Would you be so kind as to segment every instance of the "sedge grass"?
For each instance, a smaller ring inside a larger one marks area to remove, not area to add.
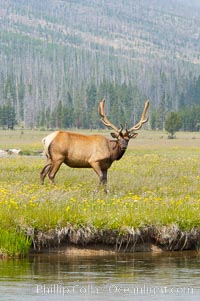
[[[28,238],[22,233],[11,228],[12,229],[6,230],[8,229],[0,229],[0,255],[4,257],[4,256],[8,257],[19,256],[25,256],[28,254],[31,243],[31,240]]]
[[[131,145],[122,159],[118,162],[114,162],[108,173],[108,185],[109,193],[105,195],[102,190],[98,193],[93,193],[99,180],[93,170],[87,169],[72,169],[63,165],[56,177],[56,186],[51,186],[46,179],[44,187],[39,184],[39,173],[45,163],[45,159],[41,157],[18,157],[0,158],[0,229],[12,231],[19,229],[25,233],[27,229],[32,228],[44,231],[52,229],[65,227],[68,223],[78,227],[91,225],[98,229],[110,229],[121,231],[128,227],[138,228],[146,226],[169,226],[175,224],[181,229],[186,231],[200,227],[200,164],[199,157],[200,153],[198,146],[199,140],[183,136],[183,138],[170,141],[162,138],[162,143],[149,144],[149,138],[143,137],[145,139]]]

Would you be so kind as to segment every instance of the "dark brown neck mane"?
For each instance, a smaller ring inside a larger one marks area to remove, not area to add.
[[[122,149],[119,143],[119,141],[115,140],[110,140],[111,146],[111,156],[112,162],[116,160],[120,160],[124,154],[126,150],[127,149]]]

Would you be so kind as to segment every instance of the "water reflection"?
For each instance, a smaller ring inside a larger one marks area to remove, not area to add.
[[[79,256],[67,256],[52,254],[35,255],[23,260],[6,260],[0,261],[0,289],[1,295],[0,300],[39,300],[73,300],[77,301],[82,300],[153,300],[191,300],[199,300],[200,294],[199,282],[200,272],[200,256],[194,252],[183,252],[181,253],[163,253],[155,255],[147,253],[144,253],[102,256],[83,257]]]

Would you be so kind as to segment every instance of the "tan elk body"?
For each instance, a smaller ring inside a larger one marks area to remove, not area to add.
[[[42,185],[47,174],[51,182],[54,183],[54,178],[62,163],[64,163],[70,167],[75,168],[93,168],[99,177],[100,180],[99,185],[103,184],[106,192],[107,176],[107,171],[113,162],[120,159],[126,151],[129,140],[138,134],[133,131],[140,129],[143,123],[147,122],[146,112],[149,105],[149,101],[146,102],[140,122],[138,123],[130,129],[126,129],[124,134],[122,127],[119,129],[114,126],[107,118],[104,111],[104,104],[105,100],[102,100],[99,105],[99,112],[102,118],[102,122],[108,127],[112,128],[115,132],[110,134],[117,140],[111,140],[102,135],[94,134],[96,135],[87,135],[63,131],[56,131],[43,138],[44,150],[47,157],[47,163],[42,170],[40,176]]]

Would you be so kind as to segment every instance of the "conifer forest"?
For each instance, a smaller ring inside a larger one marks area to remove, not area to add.
[[[151,101],[149,126],[153,129],[163,129],[167,116],[172,112],[176,112],[182,120],[182,130],[196,131],[200,130],[200,2],[196,0],[153,0],[49,0],[0,0],[0,127],[13,129],[17,126],[27,128],[99,128],[101,125],[98,114],[98,103],[102,98],[106,98],[106,111],[110,119],[117,125],[127,123],[131,125],[138,121],[146,99]]]

